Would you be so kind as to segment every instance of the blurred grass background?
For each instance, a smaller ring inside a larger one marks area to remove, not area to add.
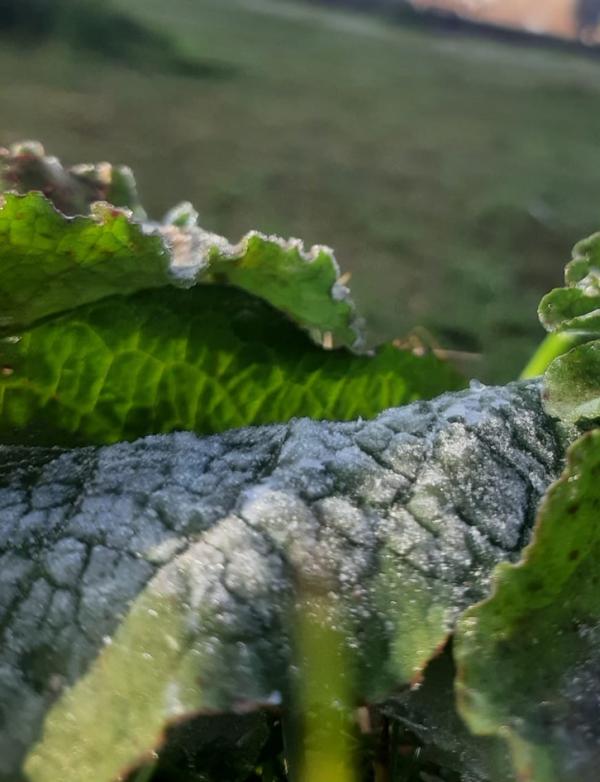
[[[31,37],[8,29],[0,46],[1,144],[34,137],[67,163],[103,160],[128,163],[135,171],[146,208],[156,217],[180,200],[190,199],[200,212],[202,225],[235,240],[252,227],[334,246],[342,269],[352,271],[352,287],[375,340],[403,336],[416,326],[425,327],[439,347],[473,353],[466,366],[468,373],[489,382],[514,378],[543,335],[534,314],[541,294],[558,283],[573,242],[600,228],[600,60],[542,45],[528,46],[387,23],[378,17],[285,0],[113,0],[111,4],[76,0],[80,20],[66,12],[59,24]]]

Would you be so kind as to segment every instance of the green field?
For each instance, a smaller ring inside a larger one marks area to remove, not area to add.
[[[469,352],[466,371],[485,380],[507,380],[518,372],[542,334],[534,316],[539,295],[558,282],[572,243],[600,226],[600,62],[576,54],[504,44],[485,39],[450,38],[418,30],[390,26],[375,19],[276,0],[118,0],[123,10],[172,35],[186,54],[228,66],[220,76],[193,79],[93,58],[54,42],[30,51],[4,44],[0,52],[1,143],[36,137],[68,163],[97,158],[129,163],[135,169],[148,210],[157,216],[182,198],[194,201],[204,226],[235,239],[252,227],[334,246],[342,268],[353,272],[353,287],[376,339],[399,336],[423,325],[441,347]]]

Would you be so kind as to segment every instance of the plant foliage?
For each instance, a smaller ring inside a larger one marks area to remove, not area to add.
[[[318,246],[305,253],[302,244],[250,232],[237,246],[197,227],[194,209],[184,204],[171,212],[163,223],[140,222],[129,212],[92,199],[116,193],[143,218],[131,172],[122,168],[91,166],[64,169],[37,145],[17,145],[4,156],[4,179],[23,191],[33,180],[70,214],[78,209],[89,214],[67,217],[41,193],[5,194],[0,209],[0,307],[4,337],[0,343],[0,437],[6,442],[28,441],[43,444],[95,444],[179,429],[209,433],[249,424],[286,421],[295,416],[344,420],[375,415],[382,409],[463,386],[458,373],[432,355],[417,356],[389,345],[368,353],[351,352],[362,340],[360,322],[331,250]],[[328,351],[308,338],[307,332],[319,343],[324,340],[340,348]]]
[[[551,414],[570,423],[579,423],[587,426],[600,419],[600,373],[599,369],[600,335],[600,233],[576,244],[571,262],[567,266],[565,272],[565,287],[550,292],[542,301],[540,307],[540,317],[544,326],[550,331],[566,334],[576,334],[583,343],[553,361],[546,374],[546,407]]]
[[[39,444],[81,444],[114,442],[150,434],[184,429],[206,434],[250,424],[282,422],[298,416],[335,420],[371,417],[379,411],[423,397],[433,397],[443,389],[461,386],[459,375],[432,355],[418,357],[388,345],[369,355],[357,355],[344,349],[326,351],[312,342],[290,320],[260,300],[233,287],[203,285],[188,291],[160,288],[126,296],[109,297],[43,321],[0,344],[3,365],[11,371],[0,379],[0,437],[6,442],[35,442]]]
[[[518,774],[534,782],[580,782],[597,778],[600,735],[597,716],[600,696],[600,592],[598,586],[600,554],[600,529],[598,510],[600,506],[600,432],[595,431],[580,439],[570,452],[568,465],[561,479],[551,488],[540,509],[534,538],[518,565],[497,568],[493,597],[465,613],[458,626],[456,651],[460,668],[458,688],[461,710],[474,732],[501,735],[508,739]]]
[[[354,779],[352,755],[358,744],[353,708],[366,709],[405,743],[374,751],[372,765],[395,782],[412,782],[430,772],[450,780],[560,782],[594,780],[600,756],[597,713],[600,700],[598,482],[600,439],[594,426],[600,416],[600,236],[577,245],[563,288],[544,297],[539,313],[546,328],[583,342],[554,360],[542,380],[463,391],[460,375],[433,355],[416,355],[389,345],[365,351],[360,320],[331,250],[251,232],[236,245],[199,227],[193,207],[183,203],[159,222],[147,219],[128,168],[101,164],[66,168],[30,142],[1,152],[0,178],[7,189],[0,205],[0,723],[0,780],[96,782],[151,777],[153,763],[169,778],[237,782],[291,778]],[[451,690],[456,662],[459,709],[471,731],[459,722]],[[515,771],[493,767],[508,746]],[[282,719],[284,740],[273,739]]]

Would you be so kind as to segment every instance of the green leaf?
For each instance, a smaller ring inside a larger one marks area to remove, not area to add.
[[[546,372],[544,380],[544,397],[545,407],[548,413],[570,424],[588,425],[600,419],[600,341],[597,340],[577,347],[554,360]]]
[[[566,287],[552,291],[542,300],[539,310],[540,319],[547,330],[560,333],[550,336],[525,372],[545,363],[555,354],[559,354],[549,365],[545,372],[544,404],[547,412],[569,424],[587,424],[600,418],[600,341],[587,342],[591,338],[600,336],[600,234],[596,234],[574,246],[573,259],[567,266],[565,272]]]
[[[563,288],[553,290],[543,298],[540,310],[541,321],[548,331],[581,331],[593,333],[600,331],[600,294],[589,294],[578,288]]]
[[[314,611],[309,619],[337,628],[347,641],[347,655],[356,674],[349,682],[348,702],[379,699],[416,678],[447,638],[459,613],[488,593],[490,573],[499,561],[514,560],[528,532],[537,499],[557,473],[563,452],[561,440],[541,408],[538,383],[496,388],[480,387],[385,412],[373,421],[336,422],[294,421],[285,425],[239,429],[205,439],[184,431],[105,447],[75,449],[0,447],[0,626],[6,629],[0,655],[0,777],[14,778],[24,758],[29,782],[110,782],[162,744],[165,729],[202,712],[251,710],[261,703],[286,705],[298,682],[292,666],[294,652],[295,610]],[[318,591],[314,607],[304,583]]]
[[[105,443],[179,429],[210,433],[251,424],[284,422],[296,416],[335,420],[372,417],[383,409],[462,387],[463,381],[451,366],[430,355],[419,357],[387,345],[372,355],[356,355],[344,349],[326,351],[318,346],[284,316],[260,300],[232,287],[203,285],[188,291],[165,289],[105,299],[42,322],[17,336],[0,340],[0,442],[51,444]]]
[[[339,281],[339,269],[331,250],[317,245],[307,252],[298,240],[287,241],[251,232],[236,245],[194,226],[195,216],[187,205],[171,212],[164,224],[134,222],[128,213],[100,203],[91,205],[91,215],[69,218],[58,212],[43,195],[34,192],[24,196],[6,193],[0,203],[0,328],[10,334],[42,318],[112,295],[171,285],[188,289],[198,283],[219,282],[231,283],[264,299],[287,314],[321,341],[324,337],[336,344],[352,346],[361,342],[360,327],[348,289]]]
[[[281,241],[273,237],[266,237],[256,232],[250,232],[236,248],[221,249],[217,244],[209,250],[208,259],[210,278],[227,282],[264,299],[306,328],[329,335],[337,345],[353,346],[362,339],[351,299],[347,288],[338,281],[339,271],[331,250],[323,246],[314,246],[307,255],[298,240]]]
[[[573,259],[567,266],[565,272],[566,287],[553,290],[542,299],[539,310],[540,319],[547,331],[582,331],[594,334],[600,332],[600,234],[596,234],[577,244],[573,252]]]
[[[468,611],[458,624],[455,649],[459,668],[458,691],[462,713],[472,730],[479,734],[504,736],[509,742],[518,776],[531,782],[591,782],[598,778],[600,735],[598,715],[600,700],[600,591],[597,578],[600,571],[600,430],[582,437],[569,452],[568,465],[561,479],[550,489],[541,507],[533,540],[519,565],[498,567],[493,597]]]
[[[169,282],[169,258],[160,236],[145,235],[139,225],[131,221],[127,214],[106,205],[96,204],[91,217],[68,218],[57,211],[45,197],[37,193],[20,196],[8,193],[0,197],[0,327],[8,334],[47,316],[118,293],[125,294],[143,289],[163,286]]]

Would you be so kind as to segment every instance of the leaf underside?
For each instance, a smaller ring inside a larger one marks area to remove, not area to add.
[[[0,435],[0,442],[51,444],[109,443],[159,432],[188,430],[206,434],[250,424],[284,422],[298,416],[332,420],[368,419],[387,408],[462,387],[463,381],[451,366],[430,355],[419,357],[387,345],[372,355],[356,355],[344,349],[326,351],[316,345],[288,319],[263,302],[237,289],[218,285],[202,286],[186,291],[163,289],[119,297],[107,298],[37,324],[14,339],[0,341]]]

